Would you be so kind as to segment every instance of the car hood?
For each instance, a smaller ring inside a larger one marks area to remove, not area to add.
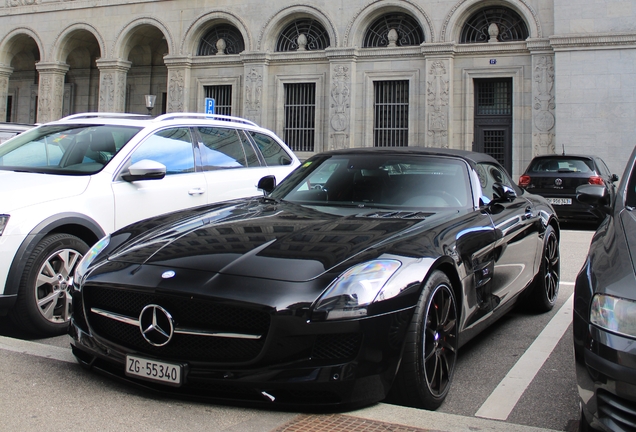
[[[349,266],[363,260],[372,259],[384,253],[391,253],[391,244],[451,219],[449,212],[425,213],[379,211],[375,209],[356,210],[355,214],[341,215],[291,204],[271,205],[238,205],[222,207],[157,228],[139,236],[111,254],[109,261],[162,266],[171,269],[188,269],[215,273],[300,282],[310,280],[343,263]],[[143,230],[138,224],[134,229]],[[125,236],[132,233],[121,233]]]
[[[620,214],[620,218],[623,238],[625,243],[625,258],[631,262],[631,266],[626,266],[631,271],[632,277],[636,277],[636,211],[623,210]],[[631,294],[630,298],[636,299],[636,286],[630,284],[630,290]]]
[[[46,174],[9,171],[0,171],[0,213],[5,213],[9,214],[13,211],[36,204],[48,202],[79,195],[86,190],[91,176],[69,176]]]

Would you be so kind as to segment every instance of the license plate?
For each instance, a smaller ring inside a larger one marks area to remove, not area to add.
[[[550,204],[555,205],[571,205],[572,203],[572,199],[570,198],[547,198],[547,200]]]
[[[125,375],[163,383],[175,386],[180,386],[182,382],[182,376],[183,366],[179,364],[158,361],[135,356],[128,355],[126,358],[126,368]]]

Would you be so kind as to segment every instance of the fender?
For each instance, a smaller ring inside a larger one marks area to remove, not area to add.
[[[26,237],[20,246],[14,258],[9,271],[5,288],[4,295],[0,295],[0,307],[12,307],[16,300],[21,277],[22,277],[27,260],[34,250],[44,237],[58,228],[65,225],[74,225],[82,227],[87,230],[97,239],[103,238],[106,234],[100,225],[94,220],[82,214],[69,212],[55,215],[48,218],[41,222],[35,227],[31,231]],[[92,246],[88,240],[89,246]]]

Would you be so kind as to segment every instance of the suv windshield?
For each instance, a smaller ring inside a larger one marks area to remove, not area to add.
[[[20,171],[59,174],[80,174],[89,175],[100,171],[110,160],[141,128],[124,126],[102,125],[46,125],[23,133],[14,139],[0,146],[0,170]]]

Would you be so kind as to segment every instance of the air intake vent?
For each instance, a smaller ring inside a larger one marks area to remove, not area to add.
[[[366,213],[365,217],[374,218],[382,218],[389,219],[387,218],[396,219],[424,219],[434,214],[429,212],[416,212],[394,211],[386,211],[384,212],[378,212],[367,214]]]

